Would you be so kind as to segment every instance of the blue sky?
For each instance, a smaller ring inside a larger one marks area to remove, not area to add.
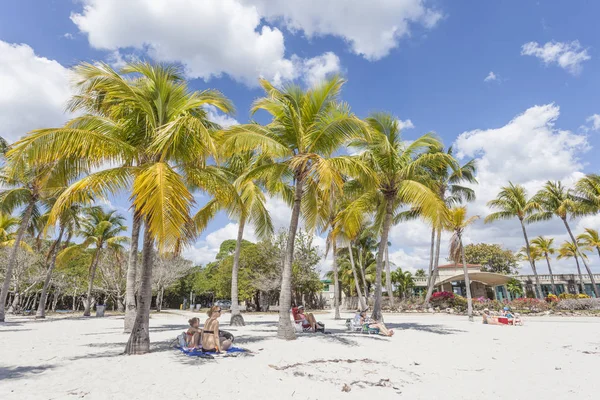
[[[470,206],[471,212],[485,217],[485,203],[509,180],[525,185],[532,193],[547,179],[559,179],[569,183],[586,172],[598,172],[599,162],[594,155],[600,139],[600,105],[597,100],[600,87],[600,37],[595,26],[600,4],[590,1],[481,1],[477,2],[402,0],[395,1],[311,0],[292,2],[281,0],[160,1],[69,0],[4,2],[0,6],[0,103],[0,126],[11,141],[32,129],[60,124],[69,117],[61,109],[69,93],[67,69],[79,62],[103,60],[116,65],[132,57],[181,63],[186,69],[192,89],[217,88],[236,103],[235,121],[247,122],[249,104],[262,93],[255,87],[258,75],[280,82],[295,80],[305,85],[335,71],[349,79],[342,96],[361,118],[375,110],[389,111],[405,123],[407,140],[434,130],[448,146],[453,144],[464,159],[480,158],[478,200]],[[418,221],[393,228],[391,258],[397,266],[413,270],[426,265],[428,228]],[[209,261],[221,240],[235,236],[235,222],[220,216],[186,255],[199,262]],[[478,223],[468,234],[468,240],[502,243],[513,250],[522,245],[515,220],[489,226]],[[531,227],[532,234],[554,236],[559,242],[565,239],[563,228],[556,221]],[[286,226],[289,213],[281,202],[273,198],[269,203],[277,225]],[[600,218],[590,217],[572,223],[577,231],[586,227],[599,228]],[[109,200],[112,205],[126,211],[127,203],[123,197]],[[569,263],[561,262],[558,268],[566,273],[574,270]],[[592,255],[593,266],[598,269],[598,262]]]

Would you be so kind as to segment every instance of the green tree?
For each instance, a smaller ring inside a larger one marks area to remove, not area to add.
[[[264,80],[259,81],[266,95],[256,100],[251,108],[253,114],[261,110],[267,112],[272,119],[267,125],[249,124],[234,126],[224,132],[222,142],[229,155],[241,151],[261,150],[262,154],[277,161],[256,168],[248,174],[249,178],[261,180],[268,191],[282,195],[292,206],[292,212],[287,239],[280,291],[278,337],[284,339],[295,339],[296,335],[290,318],[292,271],[296,235],[301,214],[310,230],[316,225],[318,214],[318,199],[320,195],[327,197],[331,188],[342,189],[344,175],[359,176],[367,171],[355,156],[330,156],[351,138],[363,134],[365,125],[351,113],[347,105],[339,101],[339,95],[345,80],[335,76],[307,90],[295,85],[288,85],[281,89]]]
[[[600,210],[600,175],[596,174],[588,174],[576,182],[573,195],[579,207],[580,214],[584,215],[597,214]]]
[[[579,262],[579,258],[587,259],[587,255],[583,254],[578,251],[578,246],[569,241],[564,241],[560,246],[558,250],[558,254],[557,259],[567,259],[574,258],[576,264],[579,280],[579,285],[575,285],[577,294],[585,288],[582,274]]]
[[[585,232],[577,236],[578,241],[584,246],[592,251],[595,249],[597,250],[599,257],[600,255],[600,237],[598,231],[590,228],[584,228]]]
[[[526,189],[520,185],[515,185],[510,181],[508,186],[502,187],[496,198],[487,203],[489,208],[500,210],[489,215],[485,218],[485,222],[488,223],[500,220],[507,220],[517,217],[520,223],[525,241],[528,259],[535,277],[536,294],[536,298],[543,298],[543,295],[534,259],[530,255],[530,244],[524,222],[529,221],[528,214],[530,217],[535,207],[535,199],[528,199]]]
[[[522,297],[524,292],[523,289],[521,281],[515,278],[511,278],[506,284],[506,288],[513,298]]]
[[[592,272],[587,262],[587,259],[581,251],[577,240],[571,230],[568,220],[569,215],[574,216],[581,215],[589,210],[581,205],[571,191],[564,187],[561,182],[556,182],[548,181],[540,191],[534,197],[537,212],[529,217],[531,221],[543,221],[552,219],[554,216],[558,216],[563,222],[576,252],[581,259],[585,267],[593,287],[594,293],[598,299],[600,294]]]
[[[422,269],[418,269],[415,273],[415,277],[423,278],[426,277],[426,274],[424,270]]]
[[[472,299],[470,287],[470,282],[465,255],[465,251],[462,240],[462,236],[465,229],[479,218],[479,216],[472,216],[467,219],[467,211],[466,207],[452,207],[450,211],[448,220],[446,224],[446,228],[453,233],[450,244],[449,258],[456,264],[462,262],[463,266],[468,308],[468,316],[470,321],[473,321],[472,311],[473,313]]]
[[[381,321],[382,283],[381,277],[384,265],[383,259],[388,241],[389,231],[395,216],[401,206],[408,205],[419,210],[423,217],[430,220],[436,220],[440,214],[440,209],[444,209],[444,203],[426,183],[426,170],[439,170],[453,163],[454,159],[446,153],[433,151],[443,148],[441,142],[433,134],[427,134],[409,143],[402,140],[397,118],[385,113],[375,113],[366,119],[371,134],[367,137],[353,141],[351,146],[362,151],[359,157],[374,173],[375,177],[357,190],[362,191],[340,216],[350,236],[359,232],[363,224],[362,219],[365,214],[374,214],[375,228],[379,236],[379,246],[376,259],[375,294],[372,318]]]
[[[406,298],[407,292],[415,286],[414,283],[413,277],[410,271],[404,271],[403,272],[401,268],[397,268],[396,270],[391,273],[391,278],[393,283],[396,287],[399,295],[402,298]]]
[[[540,236],[531,240],[531,247],[543,254],[544,258],[546,259],[550,277],[552,289],[552,293],[556,295],[557,293],[553,274],[550,262],[550,255],[553,255],[556,251],[553,246],[554,238],[547,238]]]
[[[497,244],[478,243],[480,244],[469,244],[465,246],[465,253],[467,264],[482,264],[482,271],[484,271],[505,274],[515,274],[518,266],[516,257],[512,251],[502,248],[502,246]],[[525,259],[528,261],[527,253],[525,251]]]

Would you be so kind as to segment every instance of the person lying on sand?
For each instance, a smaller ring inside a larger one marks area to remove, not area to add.
[[[388,329],[383,322],[378,321],[374,320],[367,316],[367,309],[361,311],[360,316],[360,321],[359,319],[361,325],[368,324],[369,328],[374,329],[379,329],[379,334],[381,335],[390,337],[394,335],[394,331],[392,329]]]
[[[318,325],[316,319],[312,313],[304,314],[304,306],[301,305],[292,309],[292,313],[294,318],[295,323],[302,323],[303,328],[309,328],[314,332],[316,332]]]
[[[194,317],[188,321],[190,326],[186,332],[186,347],[191,348],[196,348],[200,347],[200,342],[202,333],[202,329],[199,327],[200,323],[200,318]]]
[[[213,306],[208,312],[209,319],[205,323],[202,335],[201,343],[202,351],[207,352],[216,352],[227,351],[232,345],[232,340],[225,337],[225,335],[221,336],[219,330],[219,323],[218,319],[221,315],[222,309],[218,306]]]

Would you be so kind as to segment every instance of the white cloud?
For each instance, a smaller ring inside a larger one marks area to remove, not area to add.
[[[495,81],[498,79],[497,75],[492,71],[491,70],[484,80],[484,82],[488,82]]]
[[[208,119],[213,122],[219,124],[222,128],[226,128],[240,124],[237,120],[230,116],[226,114],[221,113],[215,106],[211,105],[206,105],[205,108],[208,112]]]
[[[591,128],[588,128],[595,131],[599,131],[600,129],[600,114],[594,114],[592,115],[586,119],[586,122],[591,123]]]
[[[303,71],[304,79],[308,86],[311,86],[319,83],[332,74],[338,73],[340,70],[340,61],[338,56],[331,52],[327,52],[322,55],[303,61]]]
[[[64,112],[64,107],[71,94],[69,83],[69,71],[56,61],[41,57],[36,55],[31,47],[25,44],[12,44],[0,40],[0,126],[2,130],[1,135],[12,142],[31,130],[59,125],[69,118]]]
[[[65,33],[63,36],[64,38],[72,40],[73,38],[74,40],[74,35],[71,33]]]
[[[260,75],[277,83],[302,77],[302,72],[307,72],[310,79],[332,70],[340,62],[331,52],[310,60],[303,60],[294,55],[286,59],[284,37],[280,30],[262,23],[262,17],[255,6],[236,0],[204,1],[182,0],[131,0],[126,2],[115,0],[83,0],[84,5],[82,13],[73,13],[70,17],[82,33],[86,34],[91,47],[112,51],[131,50],[143,51],[156,60],[166,62],[182,62],[189,77],[208,79],[226,74],[234,79],[255,86]]]
[[[415,127],[411,120],[410,119],[404,120],[400,120],[399,118],[398,123],[400,130],[412,129]]]
[[[566,42],[557,42],[554,41],[545,43],[542,47],[538,42],[529,42],[523,45],[521,51],[521,55],[525,55],[534,56],[540,59],[546,64],[556,64],[570,73],[576,75],[581,71],[583,62],[591,59],[586,49],[583,49],[578,41]]]
[[[280,22],[292,32],[301,31],[309,38],[320,36],[331,35],[341,38],[347,42],[354,53],[364,56],[367,60],[378,60],[389,54],[392,49],[398,47],[400,39],[410,35],[412,27],[419,25],[429,29],[434,27],[442,17],[442,13],[426,5],[428,2],[424,0],[404,0],[400,1],[380,0],[330,0],[326,1],[318,0],[292,1],[284,0],[243,0],[244,4],[256,6],[261,14],[267,17],[269,21],[275,21]]]

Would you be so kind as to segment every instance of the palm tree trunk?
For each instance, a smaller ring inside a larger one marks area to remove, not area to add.
[[[90,274],[87,293],[87,300],[84,311],[84,316],[91,316],[91,303],[93,286],[93,282],[95,278],[96,269],[101,251],[101,243],[97,248],[94,255],[90,269]]]
[[[150,342],[149,335],[149,319],[152,296],[152,283],[153,251],[154,241],[147,224],[145,224],[143,247],[142,255],[141,282],[139,302],[136,312],[136,317],[133,328],[125,349],[125,353],[130,355],[137,354],[144,354],[149,352],[149,346]]]
[[[138,212],[134,212],[131,237],[131,242],[129,251],[128,266],[126,278],[125,314],[124,323],[124,333],[131,333],[135,321],[136,311],[136,291],[138,246],[140,230],[142,223],[141,216]]]
[[[566,218],[562,218],[566,228],[579,255],[580,256],[588,274],[595,294],[596,298],[600,298],[600,295],[592,271],[587,263],[583,254],[580,250],[576,240],[571,230]],[[582,284],[582,288],[585,293],[585,288],[582,277],[580,277]]]
[[[436,230],[434,226],[432,224],[431,237],[430,258],[427,279],[427,288],[429,288],[432,275],[432,272],[434,261],[435,237]]]
[[[279,319],[277,337],[281,339],[292,340],[296,338],[295,330],[290,319],[291,297],[291,288],[292,266],[294,251],[295,239],[299,222],[301,207],[301,201],[303,193],[303,180],[300,176],[296,176],[294,201],[289,229],[283,266],[279,303]]]
[[[394,296],[392,288],[391,275],[389,257],[389,247],[387,242],[386,241],[385,252],[386,275],[386,289],[390,306],[390,308],[394,308]]]
[[[164,289],[165,288],[159,287],[157,291],[156,302],[156,310],[157,312],[161,312],[162,310],[162,305]]]
[[[576,262],[576,266],[578,273],[579,281],[579,283],[580,284],[576,285],[576,294],[580,294],[582,289],[583,290],[585,289],[584,285],[583,278],[580,267],[579,260],[578,256],[575,253],[574,258]]]
[[[45,318],[46,305],[46,301],[48,289],[53,271],[56,263],[56,260],[62,238],[65,229],[63,225],[61,224],[58,237],[53,244],[50,257],[51,257],[50,262],[47,268],[46,276],[40,297],[40,301],[36,315],[36,318],[39,319]]]
[[[388,236],[393,214],[393,199],[386,198],[386,213],[384,219],[380,241],[377,255],[376,266],[375,293],[374,298],[374,305],[371,319],[381,322],[382,318],[381,308],[382,304],[382,280],[381,276],[383,271],[384,264],[383,259],[385,250],[387,246]]]
[[[540,283],[536,268],[535,263],[531,255],[530,246],[523,219],[519,218],[522,229],[526,244],[526,248],[529,261],[534,275],[536,287],[536,298],[543,299],[543,294]]]
[[[434,260],[433,269],[429,281],[428,289],[425,300],[424,305],[429,306],[430,299],[433,293],[433,291],[437,277],[438,272],[439,262],[441,243],[441,237],[442,231],[440,227],[435,231],[437,231],[436,244],[436,248]]]
[[[368,299],[369,295],[367,283],[364,272],[364,265],[362,257],[362,249],[359,245],[358,252],[359,270],[361,277],[363,285],[365,300],[365,309],[368,305]]]
[[[473,313],[472,298],[470,284],[470,279],[468,274],[468,270],[466,262],[466,258],[464,248],[462,241],[462,234],[458,233],[459,238],[460,242],[461,251],[461,255],[463,267],[465,284],[466,288],[467,295],[468,311],[468,317],[469,321],[473,321]]]
[[[17,260],[18,251],[24,236],[35,205],[35,201],[31,201],[28,205],[22,218],[18,229],[13,247],[11,248],[5,272],[5,277],[0,294],[0,322],[5,322],[5,304],[7,299],[10,286],[10,283]]]
[[[355,265],[351,243],[352,242],[348,242],[348,248],[351,265],[352,270],[355,283],[355,286],[357,293],[359,301],[359,306],[361,311],[366,309],[366,304],[361,292]]]
[[[231,290],[231,314],[230,325],[235,326],[244,326],[245,324],[243,317],[241,314],[239,306],[238,289],[238,285],[239,263],[245,223],[245,217],[240,217],[238,232],[234,255],[232,271]]]
[[[545,253],[545,256],[547,263],[550,276],[552,291],[553,294],[557,296],[556,289],[553,273],[551,267],[550,261],[548,253]]]
[[[333,261],[332,270],[333,268],[334,284],[334,308],[335,312],[334,315],[334,319],[340,319],[340,312],[339,307],[340,309],[339,299],[340,289],[338,272],[337,259],[337,248],[336,241],[334,238],[332,242]]]

